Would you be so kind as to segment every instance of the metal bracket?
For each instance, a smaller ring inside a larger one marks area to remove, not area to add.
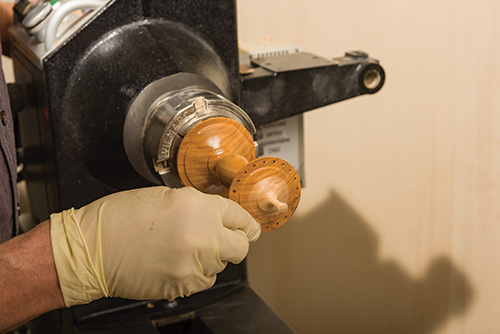
[[[260,125],[305,112],[317,108],[361,95],[376,93],[383,86],[385,79],[385,73],[379,62],[361,51],[346,52],[344,57],[329,59],[305,52],[295,53],[266,58],[252,59],[252,72],[241,76],[241,106],[252,119],[256,125]]]

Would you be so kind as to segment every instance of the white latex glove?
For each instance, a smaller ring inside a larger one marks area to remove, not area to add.
[[[152,187],[111,194],[77,210],[72,209],[51,215],[51,238],[54,257],[60,285],[66,306],[86,303],[104,297],[112,296],[133,299],[176,299],[209,288],[215,283],[217,273],[221,272],[229,262],[237,264],[243,260],[247,254],[250,242],[256,241],[260,237],[261,226],[243,209],[235,202],[216,195],[206,195],[192,188],[172,189],[164,187]]]

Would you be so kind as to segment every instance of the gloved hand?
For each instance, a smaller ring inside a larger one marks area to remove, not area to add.
[[[77,210],[72,209],[51,215],[51,241],[60,287],[67,307],[92,301],[104,297],[113,296],[132,299],[173,299],[191,294],[209,288],[215,283],[216,275],[226,267],[227,262],[240,263],[248,253],[249,243],[257,240],[260,235],[260,225],[243,209],[235,202],[216,195],[206,195],[192,188],[171,189],[160,186],[116,193],[95,201]]]

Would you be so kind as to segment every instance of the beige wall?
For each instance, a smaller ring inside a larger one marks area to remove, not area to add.
[[[296,216],[283,228],[265,235],[250,248],[249,269],[251,286],[299,333],[410,333],[487,334],[500,333],[499,303],[500,299],[500,57],[500,2],[496,0],[467,1],[337,0],[238,0],[240,39],[256,40],[266,35],[288,41],[323,56],[341,56],[346,50],[363,49],[382,62],[387,74],[386,86],[377,94],[358,98],[308,113],[305,117],[306,187]]]

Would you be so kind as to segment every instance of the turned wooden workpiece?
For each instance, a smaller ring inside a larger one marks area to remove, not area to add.
[[[214,117],[201,122],[193,127],[183,139],[179,148],[177,158],[177,165],[179,176],[185,185],[194,187],[206,193],[220,194],[237,202],[255,218],[261,225],[263,231],[273,230],[285,223],[295,211],[299,201],[301,191],[300,180],[296,171],[289,163],[282,159],[274,157],[262,157],[255,160],[255,148],[253,138],[243,125],[231,119],[222,117]]]

